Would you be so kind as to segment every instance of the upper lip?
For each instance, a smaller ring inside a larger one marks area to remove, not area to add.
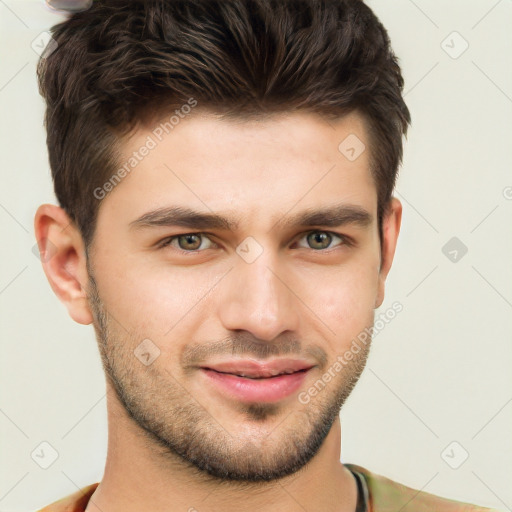
[[[308,361],[297,359],[276,359],[270,361],[260,362],[253,360],[234,360],[219,362],[201,366],[201,368],[214,370],[220,372],[233,374],[241,376],[253,377],[269,377],[285,373],[293,373],[302,370],[307,370],[315,366]]]

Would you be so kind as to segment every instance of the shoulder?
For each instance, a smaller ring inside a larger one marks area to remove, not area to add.
[[[395,512],[398,510],[405,512],[501,512],[497,510],[478,506],[445,498],[412,488],[406,486],[383,476],[372,472],[360,466],[353,464],[344,464],[349,470],[358,472],[362,475],[367,485],[370,503],[368,512]]]
[[[37,512],[83,512],[85,509],[90,498],[99,484],[99,482],[82,488],[73,493],[66,496],[43,508],[38,510]]]

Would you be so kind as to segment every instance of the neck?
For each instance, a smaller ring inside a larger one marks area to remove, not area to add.
[[[251,512],[271,508],[285,512],[297,512],[307,510],[311,512],[352,512],[356,509],[357,487],[353,475],[340,463],[341,439],[341,424],[338,416],[315,457],[296,473],[276,481],[260,483],[221,482],[191,466],[176,455],[167,453],[162,457],[163,449],[154,445],[127,415],[110,388],[107,394],[108,423],[109,427],[107,459],[103,478],[88,503],[86,512],[138,512],[143,509],[152,512],[171,512],[175,511],[208,512],[219,510],[226,512],[239,512],[242,502],[244,511]]]

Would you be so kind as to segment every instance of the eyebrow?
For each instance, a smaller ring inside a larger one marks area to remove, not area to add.
[[[215,229],[231,231],[236,231],[240,224],[239,219],[232,219],[216,214],[197,211],[184,207],[177,206],[157,209],[144,214],[129,224],[129,229],[136,229],[167,226],[178,226],[201,230],[208,229]],[[345,225],[353,225],[364,227],[370,226],[373,220],[373,215],[365,209],[359,206],[347,204],[307,209],[289,218],[284,218],[274,223],[282,225],[286,228],[295,227],[303,227],[319,225],[333,228]]]

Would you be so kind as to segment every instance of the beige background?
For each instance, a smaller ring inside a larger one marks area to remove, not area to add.
[[[368,2],[387,27],[406,76],[405,98],[414,117],[396,195],[404,204],[403,227],[382,313],[396,300],[403,304],[403,311],[375,337],[368,366],[342,412],[342,461],[359,464],[417,489],[504,510],[512,510],[512,264],[512,151],[512,67],[511,0],[372,0]],[[54,202],[42,123],[44,106],[37,90],[35,74],[37,55],[30,44],[61,17],[45,10],[41,0],[0,0],[0,221],[3,242],[0,256],[1,372],[0,419],[0,511],[32,511],[101,478],[106,454],[105,384],[92,328],[74,324],[51,290],[34,252],[33,215],[39,203]],[[30,457],[43,441],[49,443],[58,454],[57,461],[44,470]],[[450,261],[441,249],[455,236],[469,249],[457,262]],[[450,467],[460,461],[467,451],[469,457],[457,470]]]

